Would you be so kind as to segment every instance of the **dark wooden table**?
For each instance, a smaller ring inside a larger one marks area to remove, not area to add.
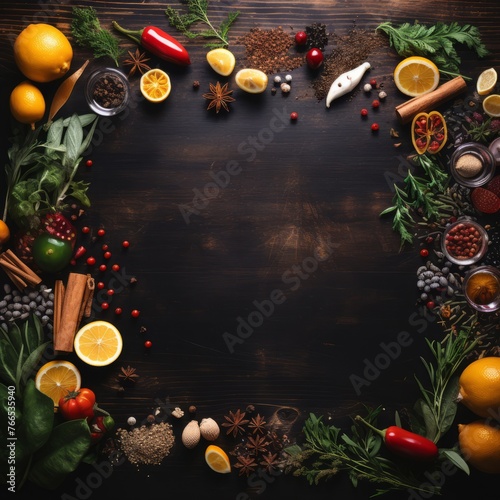
[[[344,428],[364,404],[383,407],[389,423],[395,410],[412,405],[418,395],[413,373],[422,373],[420,355],[428,356],[424,338],[440,338],[441,329],[430,322],[423,333],[415,327],[415,271],[421,260],[415,247],[399,251],[399,237],[378,214],[392,202],[392,181],[404,156],[412,151],[407,128],[398,123],[393,108],[406,99],[394,86],[391,74],[400,57],[388,46],[373,52],[371,76],[382,82],[388,97],[375,115],[381,131],[374,135],[358,111],[371,103],[361,90],[327,108],[314,97],[311,74],[305,66],[293,71],[292,93],[287,97],[267,91],[258,97],[242,93],[230,79],[236,100],[229,113],[209,113],[201,94],[218,79],[205,62],[206,49],[201,41],[189,41],[180,36],[191,54],[192,66],[182,69],[153,58],[151,62],[171,74],[173,92],[163,105],[150,105],[139,96],[138,79],[132,79],[133,105],[101,131],[90,155],[94,166],[81,169],[81,177],[90,183],[91,207],[77,224],[106,228],[106,240],[118,254],[124,276],[136,276],[136,286],[123,285],[111,300],[108,312],[95,307],[95,317],[115,323],[124,337],[124,348],[119,360],[108,368],[88,368],[71,355],[67,358],[78,364],[86,385],[94,388],[101,406],[113,415],[119,427],[132,415],[141,421],[167,396],[175,406],[197,405],[197,418],[211,417],[221,423],[228,411],[252,405],[269,419],[281,408],[290,408],[300,416],[289,428],[290,439],[300,438],[301,424],[311,411]],[[457,22],[477,25],[492,56],[480,61],[468,50],[461,51],[463,74],[472,77],[471,90],[481,70],[500,65],[499,2],[473,1],[410,2],[406,1],[288,1],[250,2],[209,2],[215,20],[237,8],[241,13],[229,36],[239,69],[245,48],[237,40],[254,27],[269,29],[279,26],[292,33],[314,22],[326,23],[329,32],[345,34],[353,27],[370,32],[381,22]],[[83,466],[49,498],[149,498],[292,499],[315,498],[367,499],[374,491],[365,483],[354,489],[345,475],[313,487],[304,480],[284,475],[253,484],[236,474],[216,475],[205,465],[202,445],[189,452],[179,442],[184,421],[173,422],[178,442],[161,466],[136,468],[128,463],[115,467],[112,474],[95,484],[89,497],[76,488],[94,469]],[[104,1],[85,2],[3,2],[0,6],[0,71],[3,115],[1,139],[3,163],[10,129],[7,106],[9,91],[22,79],[13,62],[12,45],[15,36],[31,22],[48,22],[69,35],[72,5],[94,5],[104,26],[114,20],[136,30],[152,23],[172,32],[163,13],[167,4],[180,8],[179,2]],[[442,498],[496,498],[496,478],[473,472],[470,478],[461,473],[445,479]],[[412,340],[379,376],[356,392],[351,376],[363,376],[366,362],[381,352],[381,343],[394,342],[402,331]],[[141,377],[135,387],[118,395],[116,377],[120,366],[135,366]],[[215,178],[228,180],[223,173],[231,160],[242,168],[211,199],[194,199],[199,192],[207,194]],[[62,114],[86,112],[82,77]],[[240,318],[255,325],[230,346],[227,339],[237,335]],[[92,55],[87,50],[75,47],[74,69]],[[400,131],[402,146],[396,149],[389,132],[392,127]],[[26,498],[42,494],[28,485],[17,497]],[[229,451],[235,442],[223,434],[217,443]],[[117,249],[125,238],[132,243],[126,254]],[[136,308],[142,312],[137,320],[130,319],[127,311]],[[288,117],[291,111],[299,112],[299,120],[291,124]],[[92,60],[91,69],[110,63],[103,60]],[[112,312],[118,305],[126,312],[118,319]],[[47,96],[54,92],[56,84],[43,87]],[[142,346],[148,338],[154,344],[148,351]],[[130,41],[123,39],[124,48],[135,49]],[[192,81],[200,80],[200,90],[193,90]],[[402,493],[387,498],[402,499]]]

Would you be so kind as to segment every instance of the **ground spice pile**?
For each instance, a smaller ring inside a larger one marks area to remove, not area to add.
[[[128,459],[132,464],[157,465],[169,454],[170,450],[174,443],[174,437],[171,425],[165,422],[159,422],[161,423],[138,427],[130,431],[123,429],[118,429],[117,434],[121,449]]]
[[[377,49],[387,45],[387,41],[380,34],[361,31],[353,29],[343,36],[336,34],[332,34],[333,50],[324,60],[323,69],[317,79],[313,81],[312,85],[317,99],[320,100],[325,99],[332,84],[338,76],[353,69],[368,60],[368,56]]]
[[[264,30],[260,28],[254,28],[237,42],[245,46],[245,66],[262,70],[265,74],[276,73],[282,71],[290,71],[299,67],[305,63],[305,57],[303,54],[297,55],[293,55],[289,53],[292,46],[294,46],[294,38],[289,34],[285,33],[281,27],[277,27],[269,30]]]

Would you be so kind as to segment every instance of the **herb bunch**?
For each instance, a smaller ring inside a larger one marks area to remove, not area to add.
[[[414,55],[424,56],[432,60],[438,67],[441,73],[452,75],[458,74],[461,61],[455,46],[458,43],[466,45],[469,49],[473,49],[480,58],[484,57],[490,53],[481,40],[479,29],[469,24],[461,26],[455,22],[448,24],[439,22],[431,26],[415,23],[404,23],[397,27],[390,22],[384,22],[376,28],[388,35],[390,44],[400,56],[406,57]]]
[[[455,208],[452,200],[437,194],[444,192],[449,181],[449,176],[444,170],[436,159],[426,154],[413,156],[413,162],[422,170],[422,176],[413,175],[409,168],[402,187],[394,184],[395,193],[392,200],[393,204],[381,212],[379,216],[393,214],[393,229],[400,234],[402,247],[406,243],[412,244],[413,240],[412,230],[415,225],[414,213],[418,213],[430,220],[437,220],[449,216],[449,212]]]
[[[119,39],[112,34],[109,30],[102,28],[95,9],[92,7],[73,7],[73,18],[71,26],[71,33],[76,43],[81,46],[90,48],[93,52],[95,58],[105,57],[109,56],[115,63],[117,67],[119,64],[119,58],[122,56],[123,52],[119,45]]]
[[[227,16],[217,28],[208,17],[208,0],[187,0],[188,13],[181,14],[172,7],[167,7],[165,13],[169,21],[170,25],[191,39],[200,37],[205,38],[215,38],[219,40],[215,42],[209,42],[204,46],[211,48],[227,47],[229,45],[228,36],[230,28],[233,23],[239,15],[239,11],[229,12]],[[190,29],[193,24],[198,22],[203,23],[208,27],[204,30],[195,32]]]
[[[66,198],[70,196],[76,199],[84,206],[89,206],[90,202],[87,194],[88,184],[74,179],[83,154],[90,144],[98,121],[95,114],[78,115],[74,114],[68,118],[61,118],[45,126],[41,126],[25,135],[16,130],[12,145],[8,151],[8,162],[5,168],[7,184],[7,190],[3,220],[10,216],[19,228],[28,229],[38,226],[38,217],[43,213],[54,211],[63,207]],[[90,125],[89,131],[83,130]]]
[[[381,485],[374,496],[379,496],[391,491],[412,489],[427,495],[439,494],[440,487],[424,481],[414,473],[413,468],[401,461],[396,462],[381,454],[382,438],[371,429],[355,421],[350,430],[350,434],[342,432],[340,428],[333,425],[326,425],[321,418],[311,413],[305,423],[303,430],[305,437],[305,446],[293,445],[284,450],[290,455],[285,471],[292,472],[294,476],[305,477],[311,485],[318,484],[320,480],[332,477],[343,471],[348,473],[351,483],[356,487],[361,479]],[[381,409],[376,409],[368,412],[365,420],[374,426]]]

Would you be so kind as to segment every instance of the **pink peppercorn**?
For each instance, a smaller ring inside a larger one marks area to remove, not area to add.
[[[296,121],[298,118],[298,113],[296,112],[291,112],[290,117],[290,118],[292,121]]]
[[[365,117],[368,116],[368,110],[365,108],[361,109],[361,113],[360,111],[361,116]]]

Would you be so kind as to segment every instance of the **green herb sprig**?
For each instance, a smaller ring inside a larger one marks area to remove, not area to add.
[[[448,24],[439,22],[431,26],[415,23],[404,23],[397,27],[390,22],[384,22],[375,29],[388,34],[390,44],[400,56],[406,57],[414,55],[424,56],[432,60],[438,67],[441,73],[457,76],[461,60],[454,45],[458,43],[466,45],[469,49],[473,49],[480,58],[484,57],[490,53],[481,40],[479,29],[469,24],[461,26],[455,22]]]
[[[390,491],[412,489],[429,495],[439,494],[440,488],[422,480],[412,471],[412,467],[401,462],[395,462],[380,453],[382,442],[381,436],[363,425],[355,422],[351,428],[350,434],[342,432],[340,428],[333,425],[327,426],[321,418],[311,413],[304,425],[305,446],[294,445],[289,447],[285,450],[290,456],[285,470],[296,476],[305,477],[311,485],[318,484],[320,480],[330,478],[342,471],[347,472],[352,484],[356,487],[361,479],[382,485],[373,496],[379,496]],[[370,410],[365,420],[375,426],[380,409]]]
[[[171,26],[175,28],[189,38],[193,39],[198,37],[207,38],[217,38],[219,42],[208,42],[205,46],[209,48],[227,47],[229,45],[228,36],[230,28],[233,23],[239,15],[240,11],[229,12],[224,21],[217,27],[211,22],[208,16],[208,0],[187,0],[188,13],[181,14],[172,7],[167,7],[165,13]],[[207,26],[207,29],[195,32],[189,28],[196,22],[201,22]]]
[[[95,9],[92,7],[73,7],[73,18],[71,26],[71,32],[75,42],[80,46],[90,48],[93,52],[95,58],[109,56],[115,63],[119,67],[119,59],[123,54],[124,50],[119,47],[119,39],[112,34],[109,30],[102,28]]]

